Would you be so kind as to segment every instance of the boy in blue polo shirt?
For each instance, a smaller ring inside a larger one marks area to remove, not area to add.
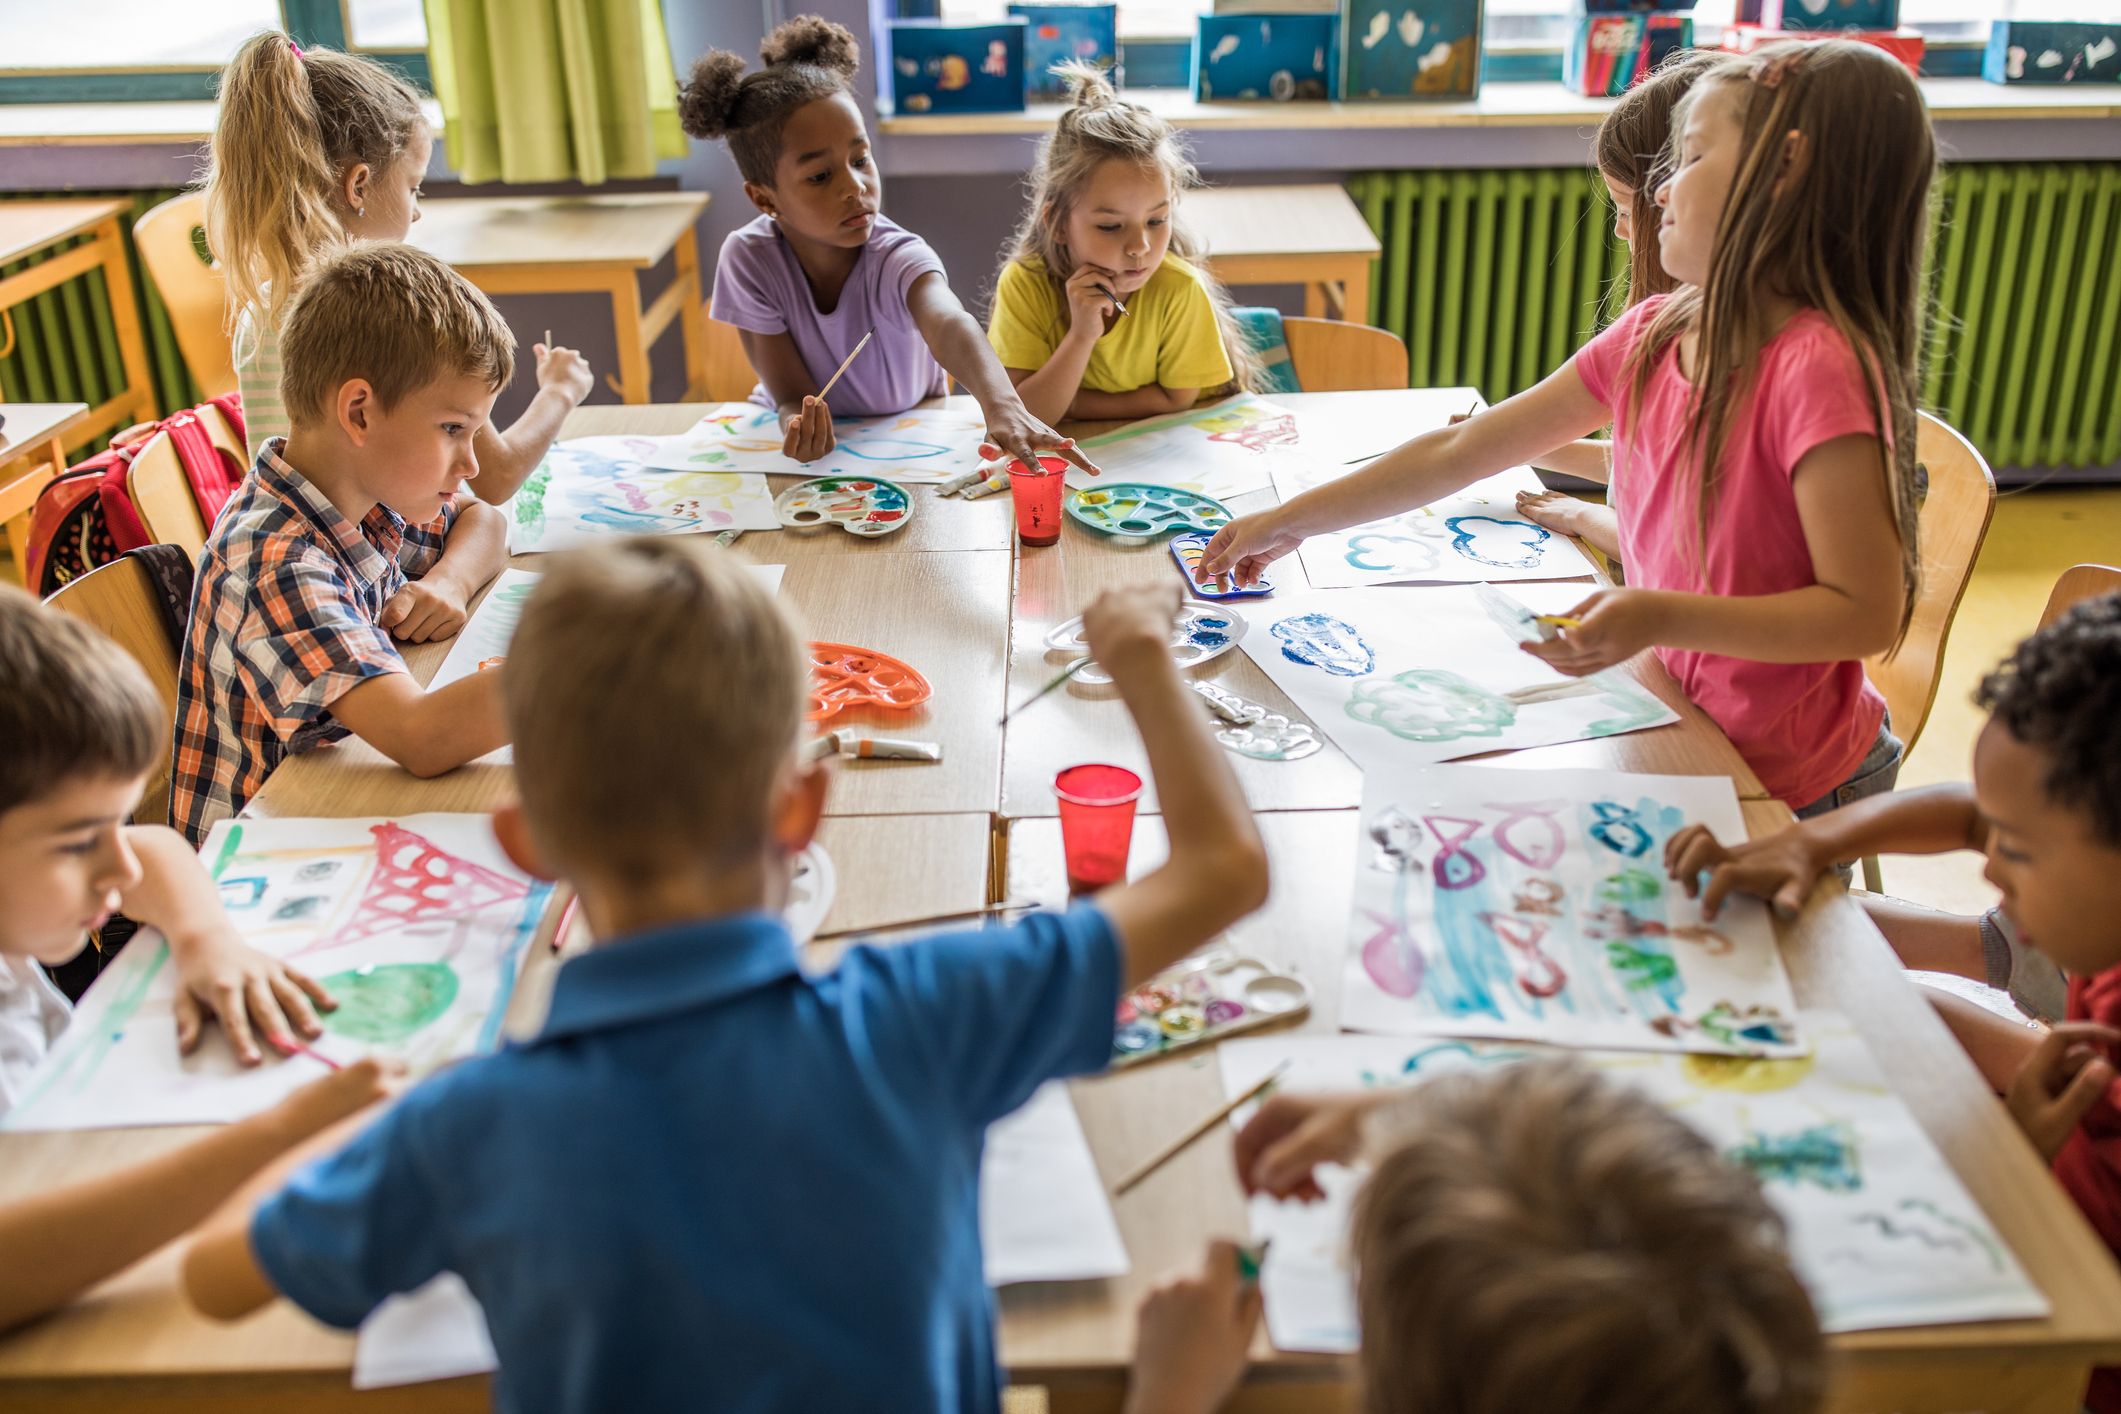
[[[207,1314],[233,1319],[282,1292],[322,1321],[350,1328],[388,1296],[455,1270],[483,1303],[500,1361],[494,1399],[501,1410],[996,1410],[999,1382],[976,1211],[983,1132],[1050,1078],[1095,1071],[1107,1063],[1119,995],[1259,906],[1267,894],[1264,851],[1237,783],[1167,654],[1177,586],[1107,593],[1085,616],[1090,646],[1124,695],[1145,745],[1172,845],[1164,866],[1068,911],[887,948],[853,947],[833,972],[807,977],[778,914],[794,859],[816,832],[828,781],[800,752],[806,671],[802,640],[770,595],[731,560],[690,540],[628,540],[557,561],[526,605],[502,679],[523,803],[496,816],[497,830],[519,862],[573,882],[600,946],[561,969],[542,1031],[531,1041],[455,1067],[414,1090],[343,1151],[303,1171],[261,1203],[239,1203],[187,1254],[185,1285]]]

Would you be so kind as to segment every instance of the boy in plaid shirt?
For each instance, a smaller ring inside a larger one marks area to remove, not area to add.
[[[376,243],[342,253],[316,267],[289,305],[280,335],[290,436],[266,443],[252,473],[219,518],[201,560],[180,672],[171,805],[173,823],[197,845],[216,821],[241,809],[283,758],[355,734],[417,776],[439,775],[504,743],[506,736],[494,674],[479,674],[431,693],[413,683],[391,637],[415,642],[450,636],[464,624],[467,603],[506,563],[506,521],[495,508],[455,493],[478,472],[471,445],[513,369],[513,335],[485,297],[439,260],[406,246]]]

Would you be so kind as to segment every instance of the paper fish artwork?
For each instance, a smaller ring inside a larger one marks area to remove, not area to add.
[[[1270,487],[1275,466],[1298,453],[1302,438],[1301,424],[1295,413],[1256,396],[1242,395],[1185,412],[1139,422],[1114,432],[1084,440],[1080,446],[1105,475],[1097,479],[1073,467],[1067,472],[1067,486],[1084,489],[1124,482],[1144,482],[1181,488],[1221,501]]]
[[[2049,1308],[2002,1238],[1885,1080],[1865,1045],[1844,1016],[1807,1011],[1800,1020],[1816,1054],[1787,1060],[1591,1051],[1569,1053],[1615,1080],[1642,1090],[1760,1178],[1764,1193],[1787,1222],[1793,1261],[1829,1333],[2042,1316]],[[1328,1200],[1310,1205],[1255,1197],[1250,1204],[1251,1238],[1272,1240],[1261,1281],[1270,1333],[1279,1349],[1346,1354],[1357,1347],[1357,1322],[1346,1256],[1349,1209],[1363,1173],[1328,1165],[1318,1174]],[[1226,1093],[1235,1096],[1285,1060],[1291,1066],[1277,1086],[1283,1094],[1417,1085],[1442,1074],[1558,1054],[1547,1048],[1444,1038],[1346,1036],[1236,1038],[1219,1047]]]
[[[685,434],[660,440],[648,463],[660,469],[707,472],[764,473],[802,477],[853,476],[919,483],[936,483],[977,466],[982,460],[978,450],[986,435],[986,423],[977,409],[916,409],[892,417],[834,420],[835,449],[813,462],[799,462],[782,454],[783,439],[776,412],[750,403],[729,403],[713,409]]]
[[[652,469],[647,463],[661,445],[659,439],[607,436],[557,442],[504,509],[510,520],[510,548],[516,553],[555,551],[613,535],[710,533],[726,530],[772,530],[780,527],[766,482],[715,470],[672,471]]]
[[[1527,621],[1532,611],[1559,612],[1583,597],[1582,585],[1521,585],[1511,595],[1484,585],[1425,588],[1369,588],[1279,593],[1251,611],[1255,623],[1242,648],[1323,732],[1364,769],[1387,764],[1437,762],[1494,751],[1608,736],[1676,721],[1677,715],[1618,667],[1580,680],[1565,677],[1518,648],[1520,625],[1490,611],[1497,599]]]
[[[551,900],[553,885],[523,875],[502,853],[485,815],[425,814],[393,819],[234,819],[217,824],[202,852],[230,918],[247,944],[297,965],[326,986],[339,1006],[320,1015],[325,1031],[312,1049],[341,1063],[372,1054],[399,1058],[417,1078],[445,1062],[493,1048],[515,984],[519,963]],[[190,1057],[178,1056],[173,1009],[177,982],[167,946],[150,932],[136,937],[86,993],[67,1032],[38,1068],[4,1126],[13,1129],[73,1129],[228,1122],[265,1109],[325,1070],[317,1059],[299,1054],[243,1069],[215,1027]]]
[[[1352,1030],[1518,1038],[1581,1046],[1778,1056],[1803,1052],[1793,995],[1765,908],[1756,900],[1734,897],[1709,924],[1662,866],[1665,841],[1687,823],[1706,823],[1723,839],[1744,838],[1743,817],[1728,778],[1645,776],[1590,770],[1532,772],[1480,766],[1368,768],[1343,978],[1341,1022]]]
[[[1494,582],[1588,578],[1594,569],[1573,538],[1549,530],[1516,513],[1516,493],[1542,489],[1531,471],[1521,468],[1476,483],[1458,494],[1403,514],[1306,540],[1299,553],[1313,589],[1389,583]],[[1314,464],[1277,467],[1274,482],[1283,502],[1327,480]],[[1335,467],[1336,474],[1356,469]]]

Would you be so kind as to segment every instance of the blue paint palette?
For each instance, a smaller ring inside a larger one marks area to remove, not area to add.
[[[1204,495],[1174,487],[1145,483],[1125,483],[1069,491],[1063,504],[1067,514],[1082,525],[1125,543],[1146,543],[1175,531],[1216,531],[1235,517],[1222,503]]]
[[[1171,552],[1179,565],[1192,592],[1205,599],[1212,601],[1264,596],[1273,593],[1273,584],[1263,576],[1254,586],[1240,587],[1227,578],[1220,581],[1202,577],[1200,568],[1213,535],[1197,531],[1187,531],[1173,537],[1169,543]]]
[[[1190,602],[1183,605],[1174,620],[1170,641],[1174,663],[1181,669],[1196,667],[1222,655],[1241,642],[1249,625],[1235,610]],[[1052,629],[1044,639],[1047,648],[1072,660],[1090,653],[1080,616]],[[1074,680],[1091,685],[1110,684],[1114,679],[1095,661],[1078,672]]]
[[[1234,956],[1226,952],[1215,952],[1166,971],[1123,998],[1117,1006],[1112,1064],[1116,1067],[1144,1062],[1308,1015],[1311,991],[1303,978],[1277,970],[1256,959]]]

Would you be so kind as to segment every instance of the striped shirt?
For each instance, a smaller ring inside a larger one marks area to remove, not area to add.
[[[223,510],[200,561],[180,668],[171,793],[172,824],[198,845],[216,821],[241,810],[281,760],[351,734],[328,713],[333,702],[366,679],[406,668],[379,615],[391,596],[439,562],[458,509],[453,499],[434,521],[414,527],[380,503],[356,526],[280,455],[285,443],[276,439],[264,447],[252,472]]]
[[[268,321],[257,318],[248,310],[239,319],[232,342],[237,367],[238,389],[244,413],[249,454],[255,462],[270,439],[287,437],[291,425],[280,391],[281,365],[276,333]]]

